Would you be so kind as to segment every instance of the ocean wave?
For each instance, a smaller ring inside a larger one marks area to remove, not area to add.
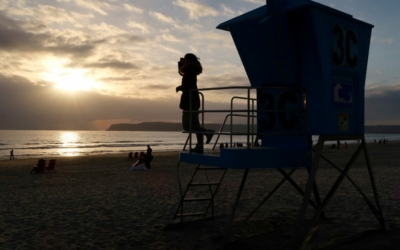
[[[50,149],[72,149],[77,148],[75,149],[96,148],[121,148],[138,147],[142,147],[146,148],[149,143],[135,143],[125,144],[111,143],[107,143],[105,144],[85,145],[72,145],[68,146],[54,145],[43,145],[33,146],[31,145],[27,147],[17,147],[13,149],[16,150],[31,150]],[[156,143],[152,143],[151,146],[176,145],[175,143],[162,143],[164,144]],[[5,150],[7,149],[2,149]]]
[[[134,143],[138,141],[136,141],[128,140],[130,141],[114,141],[114,143]]]

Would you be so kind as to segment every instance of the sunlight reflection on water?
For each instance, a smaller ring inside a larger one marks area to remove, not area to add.
[[[66,156],[75,156],[80,154],[80,150],[77,148],[75,148],[81,139],[79,133],[75,132],[65,131],[67,132],[61,132],[59,136],[60,143],[62,144],[62,148],[61,146],[57,151],[58,151],[59,155]]]

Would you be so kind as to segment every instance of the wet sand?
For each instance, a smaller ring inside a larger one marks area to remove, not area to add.
[[[210,213],[204,218],[187,218],[182,225],[179,219],[172,219],[180,199],[177,175],[178,152],[155,152],[151,170],[128,172],[133,162],[125,159],[126,155],[106,155],[57,158],[56,173],[28,174],[38,159],[20,159],[0,161],[0,249],[219,249],[222,244],[242,176],[244,170],[228,170],[215,199],[214,219],[210,219]],[[305,249],[400,249],[400,142],[390,142],[386,145],[369,144],[368,147],[385,220],[387,231],[381,232],[379,223],[357,190],[345,179],[325,210],[326,219],[318,221],[317,227]],[[301,197],[289,183],[285,183],[267,203],[229,241],[225,249],[286,249],[293,236],[292,230],[301,202]],[[239,205],[234,225],[238,225],[242,220],[281,179],[282,175],[274,169],[259,169],[250,171]],[[373,202],[370,180],[362,153],[348,174]],[[321,160],[317,175],[317,184],[323,198],[340,173]],[[324,155],[342,168],[356,147],[350,144],[347,151],[325,148]],[[185,185],[189,181],[195,166],[187,164],[180,164],[180,175]],[[306,183],[307,170],[301,168],[292,177],[303,189]],[[209,178],[218,178],[219,173],[212,173]],[[312,215],[313,209],[309,208],[308,216]],[[196,208],[185,207],[189,211]]]

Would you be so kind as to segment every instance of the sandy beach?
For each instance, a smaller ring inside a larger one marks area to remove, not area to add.
[[[179,152],[155,152],[151,170],[128,172],[133,161],[125,159],[127,155],[106,155],[57,158],[56,173],[28,174],[38,159],[0,160],[0,249],[220,249],[221,245],[244,170],[228,170],[215,199],[214,218],[189,218],[181,225],[178,219],[172,219],[180,199],[177,177],[177,165]],[[400,249],[400,142],[390,142],[386,145],[368,144],[369,151],[387,230],[381,232],[379,223],[363,199],[349,181],[345,179],[325,211],[326,219],[319,221],[317,227],[305,249]],[[295,222],[302,197],[287,182],[277,192],[228,243],[225,249],[286,249],[292,237],[290,229]],[[238,224],[282,178],[276,169],[259,169],[250,171],[238,209],[234,225]],[[348,174],[365,192],[369,198],[373,200],[370,182],[362,153]],[[317,176],[317,183],[323,198],[340,173],[321,160]],[[350,144],[348,151],[325,148],[324,155],[342,168],[356,147]],[[194,165],[180,164],[180,172],[183,182],[187,183],[194,170]],[[306,169],[299,169],[292,178],[304,188],[307,175]]]

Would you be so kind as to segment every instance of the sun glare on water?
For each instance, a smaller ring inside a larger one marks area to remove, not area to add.
[[[53,60],[50,62],[48,62],[47,72],[43,73],[45,80],[51,82],[55,83],[55,87],[62,90],[70,91],[85,90],[85,91],[93,89],[97,86],[96,82],[87,76],[88,70],[84,69],[76,68],[64,68],[61,62],[54,62]]]
[[[78,149],[79,142],[81,139],[78,133],[74,132],[69,132],[65,131],[67,132],[61,132],[59,136],[59,140],[62,146],[58,149],[58,153],[63,156],[73,156],[79,154],[80,152],[79,147]]]

